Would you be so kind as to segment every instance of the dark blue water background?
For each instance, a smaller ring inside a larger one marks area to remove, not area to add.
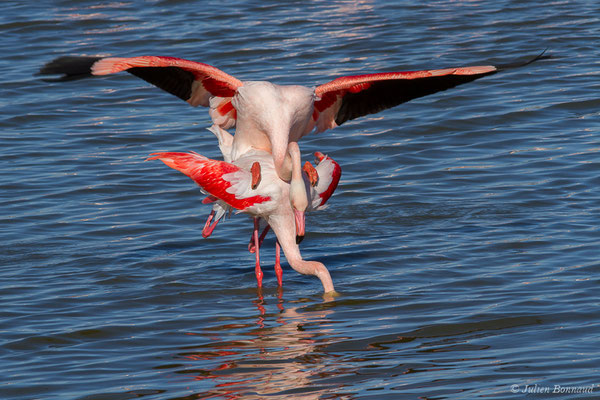
[[[0,145],[0,366],[0,397],[4,399],[416,399],[522,399],[522,390],[593,385],[593,394],[532,394],[530,398],[581,399],[600,396],[599,284],[600,264],[600,8],[596,1],[320,1],[105,1],[43,1],[33,2],[3,1],[0,19]],[[306,161],[316,149],[333,156],[343,167],[343,177],[328,209],[308,216],[303,256],[326,263],[341,296],[326,303],[317,279],[297,274],[284,264],[284,290],[275,289],[273,237],[266,240],[263,252],[265,290],[257,293],[252,256],[246,249],[252,225],[247,216],[237,215],[218,227],[211,239],[201,239],[201,228],[210,209],[191,180],[158,162],[143,161],[150,152],[194,150],[212,158],[219,155],[208,114],[127,74],[61,84],[43,82],[32,75],[46,62],[60,55],[170,55],[212,64],[241,79],[317,85],[342,75],[495,63],[525,59],[548,47],[555,58],[496,75],[307,137],[301,144]]]

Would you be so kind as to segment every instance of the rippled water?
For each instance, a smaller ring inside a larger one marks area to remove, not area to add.
[[[1,50],[0,263],[2,398],[11,399],[366,399],[523,398],[528,390],[539,390],[532,398],[592,398],[600,396],[598,302],[600,181],[600,8],[595,1],[552,2],[406,1],[219,2],[167,1],[43,1],[30,3],[3,1]],[[148,153],[163,150],[194,150],[212,158],[219,154],[207,114],[127,74],[60,84],[43,82],[32,74],[57,55],[169,55],[210,63],[239,78],[316,85],[346,74],[432,68],[523,60],[547,48],[554,58],[496,75],[307,137],[301,144],[305,160],[317,149],[340,162],[344,175],[328,209],[308,216],[303,256],[325,262],[341,295],[331,302],[322,298],[319,280],[297,274],[284,264],[284,290],[275,289],[273,238],[266,240],[263,253],[265,291],[257,293],[252,256],[246,249],[252,225],[246,216],[236,216],[218,227],[211,239],[201,239],[201,229],[210,207],[200,204],[201,194],[189,179],[157,162],[143,162]],[[566,394],[565,387],[591,386],[592,393]]]

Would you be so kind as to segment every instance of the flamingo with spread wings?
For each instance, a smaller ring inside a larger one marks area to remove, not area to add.
[[[264,81],[242,81],[210,65],[173,57],[151,56],[116,58],[62,56],[45,65],[39,72],[44,75],[63,74],[58,80],[71,80],[93,75],[105,75],[126,71],[182,99],[191,105],[209,107],[209,113],[214,123],[226,130],[235,126],[235,134],[231,149],[231,159],[236,159],[251,149],[263,150],[272,154],[278,176],[284,180],[289,180],[291,172],[287,150],[287,142],[296,142],[313,130],[320,132],[342,125],[346,121],[394,107],[404,102],[451,88],[497,72],[498,68],[490,65],[403,72],[380,73],[341,77],[313,88],[295,85],[279,85]]]
[[[60,57],[45,65],[39,72],[44,75],[60,74],[64,76],[56,80],[70,80],[95,75],[105,75],[126,71],[182,99],[191,105],[208,107],[213,123],[224,130],[235,126],[235,133],[223,154],[231,162],[221,161],[222,175],[212,175],[214,180],[198,182],[210,195],[207,201],[216,201],[215,207],[225,208],[224,204],[264,218],[274,231],[291,266],[300,272],[319,276],[326,291],[334,290],[328,270],[321,263],[303,261],[293,240],[294,224],[298,235],[304,226],[304,220],[299,221],[298,216],[304,212],[288,202],[308,201],[308,190],[293,177],[300,172],[300,160],[289,148],[312,131],[321,132],[338,126],[349,120],[384,110],[414,99],[441,91],[496,73],[501,69],[525,65],[546,57],[542,54],[524,63],[498,67],[490,65],[415,71],[382,73],[341,77],[313,88],[295,85],[277,85],[269,82],[242,81],[210,65],[171,57],[149,56],[121,58],[107,57]],[[178,153],[160,153],[160,158],[169,165],[195,178],[200,163],[207,166],[209,162],[197,155]],[[272,194],[255,194],[244,197],[232,197],[228,190],[209,185],[222,181],[231,173],[245,176],[236,183],[244,182],[243,190],[259,189],[264,185],[277,185]],[[280,200],[270,213],[257,212],[274,194],[290,196],[286,201]],[[216,223],[211,221],[216,214],[210,216],[202,233],[210,234]],[[254,245],[258,257],[258,220],[255,220]],[[264,160],[255,168],[256,158],[254,152],[260,152]],[[311,185],[318,185],[318,177],[313,174]],[[240,167],[235,164],[250,161],[254,164]],[[264,180],[261,174],[266,174],[270,177]]]

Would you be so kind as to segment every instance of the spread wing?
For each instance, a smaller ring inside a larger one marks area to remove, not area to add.
[[[317,87],[315,91],[319,99],[315,103],[315,110],[313,117],[318,132],[333,128],[342,124],[347,121],[366,115],[375,113],[398,105],[407,101],[451,88],[497,72],[496,66],[475,66],[468,67],[433,70],[400,72],[382,73],[342,77]]]
[[[227,130],[235,124],[236,113],[231,103],[231,99],[242,84],[241,81],[210,65],[178,58],[157,56],[147,56],[124,58],[114,58],[65,56],[57,58],[44,66],[40,71],[39,75],[63,75],[51,81],[64,81],[84,78],[96,75],[104,75],[126,71],[189,103],[193,106],[203,106],[211,108],[210,113],[215,123]]]
[[[381,111],[411,100],[461,85],[503,70],[525,66],[539,60],[552,58],[544,52],[523,62],[516,62],[494,66],[473,66],[432,70],[382,73],[342,77],[319,86],[315,90],[317,98],[313,115],[314,125],[319,132],[336,127],[349,120]]]

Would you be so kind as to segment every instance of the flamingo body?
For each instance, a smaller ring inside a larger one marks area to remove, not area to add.
[[[295,85],[282,86],[262,81],[251,81],[238,88],[236,95],[232,98],[232,105],[236,111],[236,131],[234,137],[231,156],[233,161],[251,149],[259,149],[272,153],[275,165],[279,175],[286,180],[290,179],[291,168],[283,169],[289,141],[297,142],[308,129],[312,115],[315,96],[314,91],[306,87]]]
[[[268,163],[270,159],[270,154],[264,152],[248,155],[239,159],[237,165],[223,161],[209,159],[197,153],[170,152],[152,153],[148,160],[159,159],[170,167],[183,173],[196,182],[210,198],[215,198],[238,210],[261,216],[266,213],[271,212],[278,199],[280,191],[270,186],[277,186],[274,182],[265,180],[265,183],[261,184],[255,194],[250,188],[251,174],[248,170],[244,168],[249,160],[262,159]]]
[[[273,161],[269,153],[261,151],[251,151],[238,158],[234,163],[209,159],[196,153],[170,152],[153,153],[148,160],[159,159],[169,166],[183,173],[191,178],[209,195],[209,199],[215,198],[254,217],[255,225],[253,240],[255,244],[256,256],[256,273],[258,284],[262,286],[262,273],[260,269],[258,252],[259,244],[258,229],[259,219],[263,218],[275,233],[278,240],[277,246],[282,248],[291,267],[302,274],[316,275],[321,280],[325,292],[333,291],[333,284],[327,268],[321,263],[314,261],[306,261],[302,259],[296,240],[297,219],[295,215],[294,203],[289,201],[295,197],[290,195],[291,188],[298,171],[292,171],[292,183],[284,182],[277,177]],[[249,169],[256,160],[261,160],[263,178],[255,190],[250,190],[251,173]],[[281,270],[276,264],[277,281],[281,284]],[[250,192],[257,193],[252,196]]]

